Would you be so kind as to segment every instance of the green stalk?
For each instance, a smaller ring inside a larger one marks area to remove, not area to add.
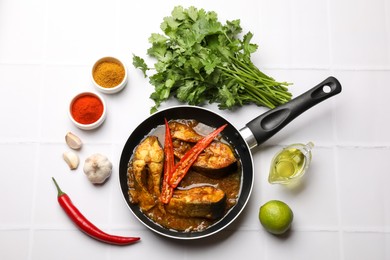
[[[251,87],[252,91],[256,92],[259,97],[260,95],[263,100],[269,101],[265,103],[270,104],[271,102],[274,106],[285,102],[289,100],[291,96],[289,92],[278,89],[278,86],[269,86],[266,81],[265,83],[259,82],[264,85],[258,85],[254,86],[246,81],[245,78],[253,81],[258,82],[252,75],[247,73],[240,68],[233,64],[232,65],[235,70],[234,70],[219,66],[218,68],[225,72],[225,75],[230,76],[243,84],[248,87]],[[262,90],[264,88],[267,90]]]
[[[54,177],[52,177],[52,179],[56,187],[58,194],[57,196],[59,197],[65,194],[66,193],[62,191],[56,181]]]
[[[268,76],[256,68],[257,67],[251,66],[254,68],[251,68],[246,64],[235,57],[232,57],[232,59],[236,62],[242,67],[246,69],[253,75],[257,78],[257,80],[263,83],[267,82],[271,84],[273,86],[277,86],[282,84],[278,82]]]
[[[261,101],[261,103],[266,105],[266,106],[270,108],[274,108],[276,106],[271,102],[265,97],[264,97],[263,93],[260,93],[257,88],[256,88],[252,85],[248,83],[244,80],[236,75],[233,74],[233,75],[225,73],[225,75],[238,81],[244,86],[248,93],[252,93],[256,95],[256,102],[257,104],[260,99]]]
[[[224,67],[218,66],[217,67],[217,68],[229,73],[231,73],[233,75],[239,74],[239,75],[250,79],[256,81],[256,78],[254,78],[250,75],[246,74],[245,73],[241,71],[235,66],[233,67],[237,70],[232,70]]]
[[[259,70],[255,68],[256,70],[254,71],[250,70],[250,68],[244,63],[236,59],[242,67],[251,72],[251,75],[253,75],[257,78],[250,77],[254,80],[263,84],[264,85],[260,87],[264,87],[267,88],[269,92],[273,94],[279,101],[284,102],[285,102],[285,98],[287,101],[291,99],[292,94],[288,92],[288,88],[283,85],[289,85],[288,83],[284,82],[283,83],[279,82],[278,82],[267,76]],[[259,77],[259,76],[256,72],[260,74],[260,75],[264,75],[264,77]],[[277,96],[281,96],[284,98],[282,99]]]

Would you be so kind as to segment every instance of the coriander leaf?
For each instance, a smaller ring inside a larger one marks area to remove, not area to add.
[[[189,18],[193,21],[196,21],[198,18],[198,13],[197,9],[192,6],[187,9],[187,14]]]
[[[182,6],[175,6],[171,14],[173,18],[174,17],[177,20],[185,20],[186,16],[186,15]]]
[[[240,20],[238,19],[236,20],[230,21],[226,21],[225,29],[227,37],[232,38],[236,37],[238,34],[242,32],[242,29],[240,25]]]
[[[251,40],[253,36],[254,35],[250,32],[249,32],[243,36],[243,48],[246,55],[250,55],[250,54],[255,52],[257,50],[258,46],[255,44],[250,43]]]
[[[175,35],[176,31],[180,24],[179,22],[172,17],[165,17],[163,20],[163,21],[160,26],[160,27],[167,36],[171,37],[175,37]]]
[[[159,60],[164,58],[167,51],[167,48],[165,44],[159,43],[154,43],[151,48],[148,49],[147,52],[148,55],[155,58]]]
[[[206,86],[202,85],[201,86],[196,84],[195,85],[195,81],[187,81],[185,85],[182,86],[177,89],[177,97],[179,101],[186,102],[191,105],[199,105],[203,103],[205,99],[204,100],[203,94],[206,89]]]
[[[188,30],[186,30],[185,32],[185,36],[184,34],[183,37],[178,38],[177,41],[177,42],[180,46],[182,48],[185,50],[186,49],[191,49],[193,45],[198,42],[197,36],[194,31]]]
[[[152,33],[148,40],[150,42],[148,43],[155,44],[161,44],[165,43],[168,39],[168,38],[161,34],[156,33]]]
[[[191,68],[196,72],[194,73],[200,73],[200,70],[202,66],[202,64],[199,59],[194,57],[190,57],[190,61],[189,59],[188,64],[190,64]]]
[[[203,19],[199,19],[193,24],[192,29],[194,32],[196,34],[200,37],[198,38],[203,38],[207,35],[211,35],[216,33],[221,32],[222,27],[220,23],[217,21],[213,20],[209,20],[205,18],[201,18]]]
[[[140,69],[143,73],[145,78],[147,77],[146,71],[150,69],[148,68],[146,63],[145,63],[144,59],[140,58],[140,57],[133,54],[133,61],[132,63],[135,67],[136,68]]]
[[[174,17],[165,17],[163,21],[167,23],[167,27],[172,29],[174,31],[179,27],[180,23],[181,22],[177,21]]]
[[[207,59],[203,59],[202,62],[204,66],[204,69],[207,75],[209,75],[213,72],[216,67],[220,62],[220,59],[214,55],[210,55]]]
[[[226,85],[223,85],[220,89],[219,87],[218,93],[221,98],[225,100],[223,103],[224,103],[224,108],[230,108],[236,105],[236,102],[235,97],[237,94],[237,92],[235,91],[231,91],[231,89],[228,89]]]

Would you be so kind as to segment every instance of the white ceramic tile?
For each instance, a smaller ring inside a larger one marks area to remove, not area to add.
[[[257,38],[259,39],[261,64],[267,67],[280,67],[284,68],[292,65],[292,51],[293,47],[291,43],[292,36],[292,11],[291,7],[292,3],[284,0],[279,0],[277,1],[264,1],[260,7],[259,19],[260,23],[259,25],[261,29],[260,34]]]
[[[329,42],[328,17],[329,9],[328,11],[327,1],[319,1],[302,0],[291,3],[291,30],[290,35],[281,36],[281,40],[290,41],[292,46],[291,58],[293,67],[304,68],[327,68],[329,65]],[[291,40],[286,38],[291,36]],[[306,12],[302,12],[302,10],[307,10]]]
[[[28,259],[29,255],[29,250],[30,230],[26,229],[22,229],[18,230],[1,230],[0,233],[1,248],[0,253],[0,258],[3,259]]]
[[[300,183],[290,191],[294,199],[294,203],[295,221],[295,227],[299,229],[316,229],[333,230],[337,229],[339,225],[338,196],[338,189],[335,177],[335,172],[334,151],[331,149],[319,147],[314,147],[312,153],[312,162],[307,172],[300,181]]]
[[[37,144],[26,144],[22,143],[17,145],[11,144],[0,144],[0,154],[2,165],[2,175],[3,179],[0,183],[0,188],[2,196],[0,196],[0,224],[1,228],[28,228],[31,224],[32,205],[34,202],[34,177],[37,166]]]
[[[36,141],[39,135],[39,131],[40,121],[39,123],[41,85],[42,81],[42,67],[33,65],[29,66],[5,65],[0,65],[0,76],[1,80],[0,85],[2,92],[0,96],[0,120],[3,122],[0,131],[0,140],[5,141]]]
[[[257,38],[260,48],[256,58],[262,66],[283,68],[287,67],[306,68],[325,68],[329,66],[329,56],[328,15],[326,2],[315,2],[302,0],[293,2],[285,1],[263,1],[260,6],[259,21],[259,31]],[[302,9],[311,11],[302,13]]]
[[[149,98],[152,88],[148,84],[148,80],[137,74],[141,71],[136,71],[132,68],[130,68],[134,76],[130,78],[126,87],[120,94],[114,95],[105,95],[105,101],[109,107],[109,111],[107,111],[107,125],[102,127],[106,129],[111,128],[117,130],[115,135],[110,136],[111,142],[124,145],[127,140],[134,129],[146,119],[150,116],[150,108],[154,105],[153,101]],[[144,106],[148,108],[144,110],[137,109]]]
[[[138,259],[149,259],[154,258],[158,256],[161,258],[168,258],[180,256],[180,258],[185,259],[185,253],[189,245],[189,244],[184,241],[178,241],[166,238],[155,234],[145,229],[146,230],[132,232],[131,229],[127,235],[132,235],[134,234],[141,237],[141,239],[138,243],[127,246],[121,247],[110,247],[109,254],[109,259],[115,259],[122,260],[128,259],[129,255],[130,254]]]
[[[389,145],[390,141],[389,133],[390,129],[390,122],[388,119],[388,105],[385,97],[389,95],[390,91],[386,83],[390,78],[390,73],[385,71],[371,71],[367,72],[357,71],[344,72],[339,72],[339,78],[343,86],[343,91],[339,96],[337,103],[337,111],[335,114],[337,127],[336,131],[337,135],[338,143],[349,145],[371,145],[376,146]]]
[[[110,3],[103,1],[70,1],[62,3],[47,2],[49,11],[47,21],[47,62],[85,63],[85,60],[94,58],[97,54],[114,52],[114,44],[117,37],[117,33],[114,28],[117,21],[114,14],[109,19],[105,19],[107,13],[115,14],[115,4]],[[62,46],[68,46],[64,49]]]
[[[349,147],[345,148],[339,148],[337,156],[338,158],[338,177],[340,188],[341,214],[341,219],[343,227],[348,230],[375,230],[384,231],[386,227],[388,228],[390,224],[388,217],[389,211],[389,201],[390,193],[387,180],[388,176],[388,159],[390,155],[390,149],[386,148],[356,148]]]
[[[110,227],[124,227],[130,230],[144,230],[147,228],[136,218],[128,207],[121,193],[120,194],[119,184],[113,187],[112,203],[109,214],[110,214]]]
[[[97,92],[92,86],[89,73],[91,68],[88,66],[61,66],[52,65],[45,67],[44,73],[45,77],[43,86],[42,101],[43,110],[41,116],[42,127],[41,134],[42,138],[48,141],[62,142],[66,133],[70,131],[74,132],[80,136],[86,142],[93,140],[101,140],[101,131],[86,131],[78,129],[71,121],[68,114],[69,106],[71,99],[76,95],[82,92]],[[105,122],[98,128],[101,129],[107,128]],[[49,121],[51,125],[55,125],[58,127],[47,127]],[[109,121],[109,111],[107,111],[108,115],[107,115]],[[91,139],[88,140],[86,136]]]
[[[240,258],[249,259],[258,259],[262,260],[265,259],[265,246],[264,235],[260,232],[256,231],[238,230],[234,232],[223,231],[214,237],[203,241],[197,241],[189,246],[187,244],[186,259],[211,259],[215,258],[215,252],[219,252],[217,258],[226,259],[236,259]],[[256,251],[252,251],[251,248],[256,248]]]
[[[343,234],[344,256],[344,260],[363,259],[388,259],[389,255],[390,240],[389,234],[379,233],[349,233],[347,232]]]
[[[45,43],[45,16],[46,12],[45,1],[25,1],[21,0],[15,1],[10,1],[6,0],[1,2],[0,15],[0,43],[0,62],[8,62],[12,63],[17,62],[24,62],[29,63],[42,61]]]
[[[100,260],[107,259],[108,251],[110,249],[110,245],[105,244],[90,238],[79,230],[44,230],[39,229],[34,231],[33,236],[33,248],[31,254],[31,259],[80,259],[91,258]]]
[[[389,68],[390,62],[389,42],[388,34],[388,28],[386,28],[386,14],[386,1],[378,0],[370,1],[360,0],[358,1],[330,1],[330,20],[332,45],[332,63],[336,66],[346,68],[358,68],[373,69]]]
[[[339,234],[336,232],[294,232],[287,238],[282,238],[269,235],[267,238],[266,245],[267,255],[266,259],[280,260],[285,259],[299,259],[306,260],[316,259],[320,260],[335,259],[340,259],[340,251]],[[304,247],[297,245],[301,245],[304,244]],[[364,259],[363,257],[358,259]]]

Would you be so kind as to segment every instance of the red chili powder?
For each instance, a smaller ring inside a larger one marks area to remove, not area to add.
[[[85,124],[90,124],[95,122],[102,116],[103,112],[103,104],[101,100],[95,96],[91,95],[83,95],[78,98],[74,101],[72,106],[71,109],[71,113],[73,117],[78,123]]]

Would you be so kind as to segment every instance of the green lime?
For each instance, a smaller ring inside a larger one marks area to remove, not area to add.
[[[259,214],[259,218],[260,222],[265,229],[269,232],[276,235],[280,235],[286,232],[290,227],[293,220],[293,213],[290,207],[285,203],[281,201],[277,200],[271,200],[266,203],[260,207]]]

